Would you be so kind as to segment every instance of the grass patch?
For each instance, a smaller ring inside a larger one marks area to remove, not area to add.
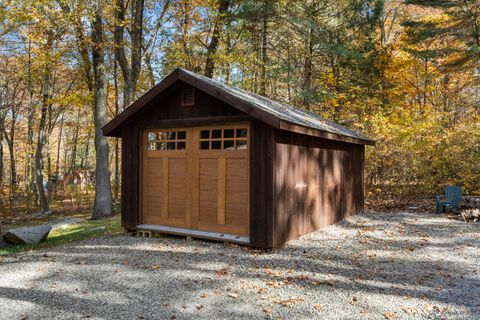
[[[61,227],[55,230],[51,231],[46,240],[38,244],[32,245],[19,245],[12,247],[4,248],[0,248],[0,256],[11,254],[17,252],[32,250],[49,247],[64,243],[102,236],[106,235],[117,234],[122,232],[120,221],[120,216],[117,215],[113,217],[99,220],[87,220],[82,223],[74,224],[64,228]]]

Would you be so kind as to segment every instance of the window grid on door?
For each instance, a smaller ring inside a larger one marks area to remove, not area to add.
[[[147,132],[147,151],[159,151],[178,150],[182,150],[186,149],[186,130],[153,130]]]
[[[243,150],[247,149],[248,145],[248,128],[214,128],[212,129],[204,129],[200,130],[200,143],[199,148],[202,150]]]

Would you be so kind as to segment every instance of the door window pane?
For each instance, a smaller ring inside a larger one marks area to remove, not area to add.
[[[180,140],[185,140],[186,138],[186,132],[184,131],[178,131],[177,134],[177,139]]]
[[[238,150],[247,149],[247,140],[237,140],[236,143],[236,149]]]
[[[247,129],[243,128],[239,129],[236,129],[236,137],[238,138],[247,137]]]
[[[156,145],[156,150],[166,150],[166,143],[164,142],[158,142]]]
[[[211,143],[212,149],[221,149],[222,141],[212,141]]]
[[[210,142],[208,141],[201,141],[200,144],[200,149],[205,150],[211,149],[210,148]]]
[[[201,139],[209,139],[210,137],[210,131],[208,130],[201,130],[200,135]]]
[[[167,139],[170,140],[175,140],[176,136],[176,132],[174,131],[169,131],[171,132],[167,132]]]
[[[177,142],[177,149],[180,150],[186,149],[186,143],[184,142]]]
[[[234,129],[225,129],[224,132],[224,138],[234,138]]]
[[[222,130],[220,129],[215,129],[217,130],[212,130],[212,138],[222,138]]]
[[[235,149],[235,144],[234,140],[225,140],[224,143],[224,149],[229,150],[231,150]]]

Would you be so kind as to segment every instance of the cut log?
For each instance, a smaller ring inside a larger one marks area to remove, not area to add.
[[[462,196],[461,202],[460,203],[460,207],[463,209],[475,209],[475,208],[479,209],[480,207],[480,197],[470,196]]]
[[[480,221],[480,210],[478,209],[471,209],[469,210],[465,210],[460,213],[460,217],[466,222],[476,222]]]

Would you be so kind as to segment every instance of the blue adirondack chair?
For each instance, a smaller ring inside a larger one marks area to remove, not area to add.
[[[454,210],[457,210],[458,208],[459,203],[461,199],[461,194],[462,192],[460,187],[451,185],[452,186],[447,186],[445,189],[445,195],[437,195],[435,196],[436,200],[436,212],[439,213],[441,207],[442,208],[444,213],[447,206],[448,207]]]

